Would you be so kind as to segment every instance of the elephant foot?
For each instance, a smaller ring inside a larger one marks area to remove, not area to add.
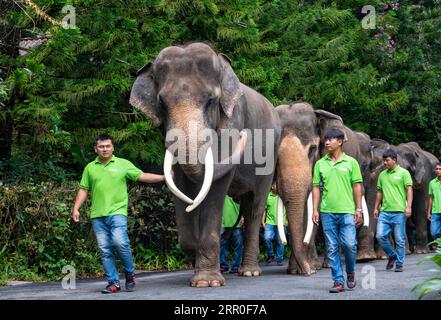
[[[287,274],[304,275],[310,276],[311,275],[317,273],[317,270],[314,268],[308,263],[304,263],[302,267],[298,265],[291,267],[293,266],[289,266],[287,270]]]
[[[416,254],[423,254],[430,253],[430,249],[427,247],[417,247],[415,251]]]
[[[372,250],[362,250],[364,251],[359,251],[357,257],[357,261],[365,262],[366,261],[371,261],[377,259],[377,257],[376,253]]]
[[[262,274],[262,269],[257,265],[255,266],[241,266],[238,273],[239,276],[251,277],[253,276],[255,277],[260,276],[261,272]]]
[[[219,287],[224,285],[225,284],[225,280],[223,276],[217,271],[202,271],[204,272],[199,272],[195,273],[195,274],[190,281],[190,282],[191,287],[206,288],[204,287]]]

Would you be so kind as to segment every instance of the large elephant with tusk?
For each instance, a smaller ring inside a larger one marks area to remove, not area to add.
[[[156,126],[163,125],[166,132],[164,170],[167,184],[175,197],[179,244],[194,265],[194,274],[189,285],[197,287],[222,286],[226,282],[219,269],[220,231],[224,199],[227,194],[240,198],[241,215],[245,218],[246,236],[241,267],[238,274],[245,276],[257,276],[262,273],[258,264],[260,219],[263,213],[264,204],[272,182],[281,132],[280,120],[271,103],[263,96],[240,82],[226,58],[204,43],[194,43],[183,46],[173,46],[162,49],[153,63],[149,63],[140,70],[131,91],[130,103],[151,118]],[[173,168],[174,176],[170,173]]]
[[[332,128],[337,128],[345,132],[345,141],[342,150],[358,160],[364,176],[368,176],[370,160],[370,138],[365,134],[353,131],[344,125],[341,117],[323,110],[314,110],[310,104],[302,102],[289,105],[281,105],[276,108],[282,123],[282,136],[278,154],[277,175],[278,188],[283,202],[286,207],[288,223],[290,232],[292,249],[288,272],[292,274],[311,274],[321,267],[316,251],[314,240],[317,231],[312,222],[312,202],[310,193],[312,189],[312,169],[315,163],[323,154],[323,137],[326,131]],[[375,253],[373,249],[373,236],[368,231],[369,219],[366,202],[364,199],[364,228],[366,235],[361,242],[363,250],[361,255],[375,258]]]

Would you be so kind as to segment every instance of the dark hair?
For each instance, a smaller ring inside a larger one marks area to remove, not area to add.
[[[96,145],[98,142],[99,141],[107,140],[111,140],[111,141],[113,145],[113,137],[107,134],[100,134],[96,137],[95,142]]]
[[[440,166],[441,166],[441,162],[439,162],[435,164],[435,167]]]
[[[390,149],[387,149],[383,154],[383,159],[385,159],[389,157],[392,159],[397,160],[397,154],[394,150]]]
[[[324,138],[326,140],[334,138],[344,141],[344,134],[341,130],[334,128],[329,130],[325,133]]]

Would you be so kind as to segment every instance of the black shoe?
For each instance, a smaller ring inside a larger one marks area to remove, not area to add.
[[[220,271],[221,273],[225,273],[228,272],[229,269],[226,267],[220,267]]]
[[[403,266],[397,265],[395,269],[395,272],[403,272]]]
[[[389,258],[388,262],[386,266],[386,270],[391,270],[393,268],[396,261],[397,260],[396,257],[392,257],[394,258]]]
[[[266,261],[267,264],[271,264],[274,260],[274,256],[269,256]]]
[[[334,284],[329,291],[331,293],[337,293],[344,292],[345,289],[344,288],[343,284],[342,284],[338,281],[336,280],[335,282],[334,280]]]
[[[126,291],[135,291],[136,282],[136,278],[134,274],[130,274],[132,275],[126,275],[126,279],[125,286]]]
[[[351,272],[353,273],[348,273],[347,276],[347,286],[349,290],[351,290],[355,288],[356,284],[355,276],[355,272]]]
[[[277,266],[283,266],[283,260],[277,260]]]
[[[231,274],[238,273],[238,269],[232,269],[228,272]]]
[[[100,292],[104,294],[112,293],[116,293],[120,291],[121,289],[119,285],[115,284],[110,284],[106,286],[107,287]]]

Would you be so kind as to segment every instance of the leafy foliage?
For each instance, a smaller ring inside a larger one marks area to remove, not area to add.
[[[437,292],[441,292],[441,236],[430,244],[437,244],[436,254],[432,256],[426,257],[419,262],[421,263],[428,260],[432,261],[437,265],[437,269],[431,269],[437,276],[431,279],[425,281],[419,284],[412,289],[412,291],[417,292],[421,291],[419,298],[420,300],[424,297],[429,293],[434,291]]]

